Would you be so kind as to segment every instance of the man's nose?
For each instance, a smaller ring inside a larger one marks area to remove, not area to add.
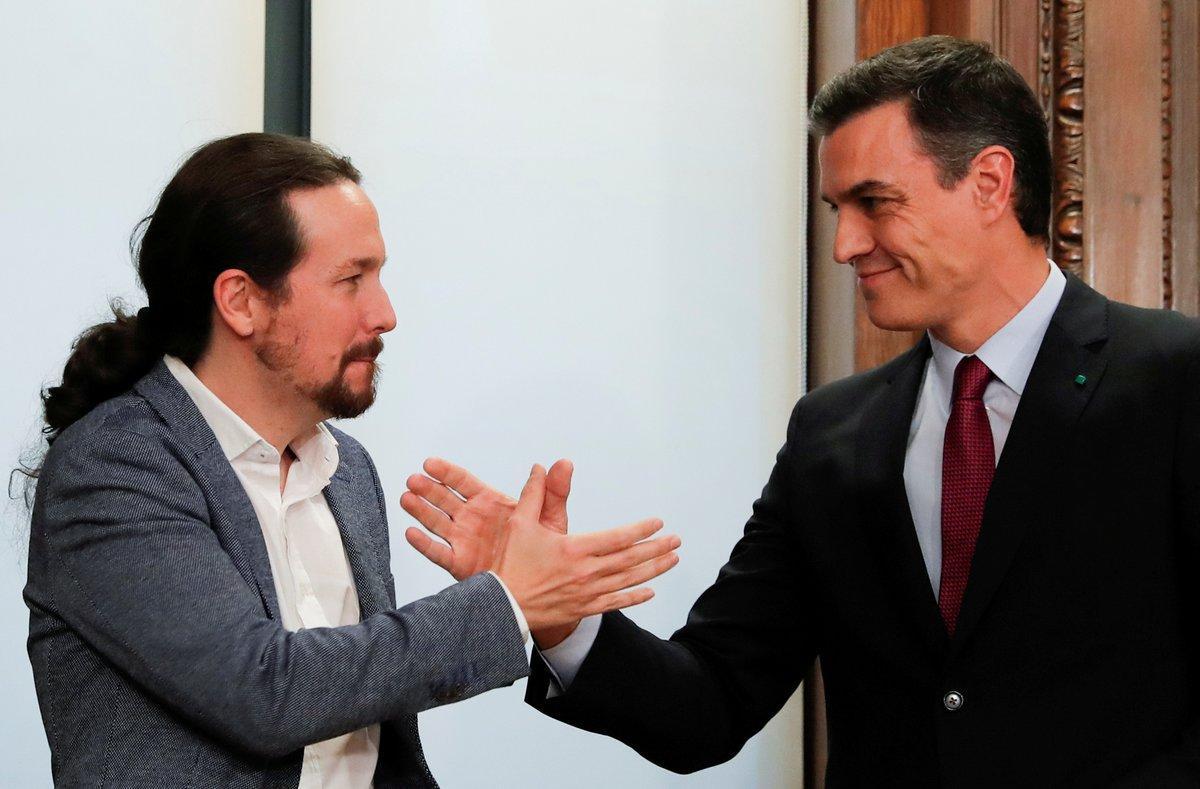
[[[874,248],[875,242],[865,223],[853,216],[853,211],[842,211],[838,216],[833,250],[834,258],[838,263],[847,264],[852,264],[854,260],[871,252]]]
[[[372,333],[386,333],[392,331],[397,325],[396,315],[385,288],[380,284],[370,306],[368,314],[368,322]]]

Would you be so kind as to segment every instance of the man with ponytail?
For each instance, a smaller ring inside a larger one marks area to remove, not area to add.
[[[29,648],[57,786],[434,787],[418,736],[415,713],[512,683],[528,673],[527,634],[649,599],[643,584],[673,566],[676,537],[649,538],[662,524],[653,519],[594,534],[566,536],[562,527],[570,465],[533,469],[519,502],[513,502],[442,461],[429,461],[426,492],[442,480],[473,493],[470,501],[443,502],[460,521],[507,512],[507,541],[490,552],[453,551],[416,532],[409,539],[452,571],[458,583],[428,598],[396,607],[382,487],[364,447],[324,420],[358,416],[374,402],[383,335],[397,324],[379,275],[386,256],[376,213],[351,162],[305,139],[247,133],[211,142],[195,151],[165,188],[134,249],[149,306],[87,330],[76,342],[59,384],[44,393],[48,451],[37,473],[26,596],[31,613]]]

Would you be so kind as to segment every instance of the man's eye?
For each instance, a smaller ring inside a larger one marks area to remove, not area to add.
[[[361,279],[362,275],[361,273],[346,277],[341,281],[348,282],[357,283]]]
[[[865,196],[860,198],[860,204],[864,210],[870,212],[874,211],[882,201],[882,198],[870,196]]]

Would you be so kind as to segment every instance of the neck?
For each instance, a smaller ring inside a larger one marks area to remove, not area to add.
[[[1017,251],[1010,250],[994,260],[985,262],[981,267],[986,276],[956,299],[954,315],[944,323],[930,327],[930,332],[940,341],[963,354],[972,354],[1028,304],[1045,283],[1048,272],[1045,251],[1039,246],[1026,243]]]
[[[193,369],[196,376],[226,405],[247,423],[254,431],[286,457],[288,445],[309,431],[324,418],[311,403],[304,401],[289,382],[280,380],[278,375],[261,364],[254,355],[228,351],[215,344],[199,359]]]

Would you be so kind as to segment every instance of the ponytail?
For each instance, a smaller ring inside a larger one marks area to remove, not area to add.
[[[68,427],[102,402],[125,392],[151,369],[163,354],[163,349],[155,339],[153,310],[145,307],[135,315],[127,314],[120,303],[115,301],[110,304],[115,319],[89,327],[76,339],[64,368],[61,384],[45,389],[42,394],[45,424],[42,430],[50,444]]]

